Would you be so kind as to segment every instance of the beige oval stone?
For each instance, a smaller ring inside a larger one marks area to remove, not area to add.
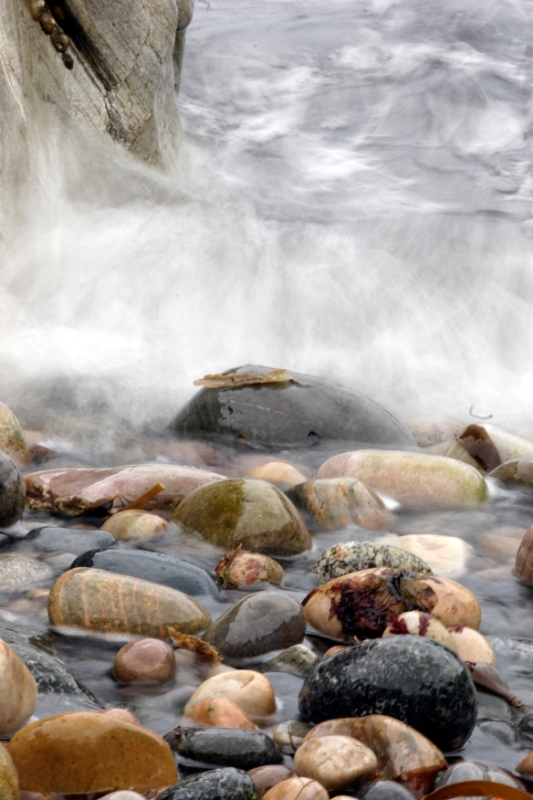
[[[177,780],[177,772],[172,752],[166,742],[151,730],[96,712],[73,712],[45,718],[26,726],[11,739],[8,749],[18,773],[21,789],[45,794],[58,793],[67,794],[128,789],[143,793],[149,790],[174,785]]]
[[[449,628],[453,626],[469,627],[478,630],[481,620],[481,609],[476,597],[465,587],[450,579],[433,576],[426,576],[421,580],[436,593],[437,601],[435,605],[431,610],[431,614],[439,619],[445,627]]]
[[[453,651],[457,652],[453,637],[446,627],[436,618],[429,614],[417,611],[409,611],[401,614],[392,622],[388,624],[382,635],[383,638],[393,635],[402,635],[409,634],[421,636],[432,639],[448,647]]]
[[[176,672],[176,664],[173,648],[161,639],[145,638],[127,644],[120,649],[115,657],[113,670],[115,678],[119,681],[125,683],[149,683],[162,684],[172,679]]]
[[[19,796],[19,781],[16,769],[10,755],[5,747],[0,747],[0,800],[18,800]]]
[[[326,461],[317,472],[316,478],[354,477],[375,490],[411,506],[450,507],[476,507],[488,500],[488,488],[483,478],[473,467],[445,457],[400,451],[360,450],[337,455]]]
[[[256,729],[256,725],[252,721],[246,712],[236,702],[224,697],[212,697],[204,700],[196,704],[187,714],[188,719],[197,724],[225,728],[248,729]]]
[[[158,515],[138,509],[129,509],[117,513],[107,519],[102,528],[113,535],[117,540],[132,541],[149,539],[160,535],[166,531],[169,525],[167,521]]]
[[[30,671],[24,663],[8,644],[0,639],[0,696],[2,700],[0,707],[0,736],[7,736],[18,730],[34,712],[37,701],[37,685]]]
[[[496,657],[492,647],[485,637],[476,630],[468,627],[452,627],[449,631],[450,635],[454,642],[458,654],[463,661],[474,662],[481,662],[488,663],[492,665],[496,665]]]
[[[61,575],[53,585],[48,598],[48,612],[51,625],[60,628],[74,628],[97,633],[166,638],[168,634],[168,628],[172,627],[182,633],[194,635],[205,630],[211,622],[210,616],[204,607],[194,599],[175,589],[143,580],[92,568],[75,568]]]
[[[16,417],[13,413],[4,403],[0,402],[0,450],[4,451],[18,466],[27,466],[30,462],[30,458],[28,449],[24,434],[20,425]]]
[[[378,764],[377,759],[373,751],[352,737],[340,735],[331,735],[311,739],[303,743],[294,755],[294,766],[298,775],[315,779],[329,792],[348,788],[357,783],[375,778]]]
[[[285,576],[285,572],[279,563],[266,554],[250,552],[238,548],[227,552],[215,567],[215,575],[218,581],[224,588],[235,589],[249,589],[267,583],[279,585]]]
[[[221,697],[228,699],[234,702],[253,719],[260,719],[272,715],[276,710],[276,702],[273,687],[267,677],[253,670],[232,670],[232,671],[214,675],[202,683],[195,692],[184,708],[184,715],[188,716],[193,708],[203,700]]]
[[[278,483],[295,485],[305,481],[306,477],[301,473],[292,465],[285,462],[273,461],[250,469],[247,473],[247,477],[264,480],[274,483]]]
[[[329,794],[325,788],[317,781],[303,777],[294,777],[279,783],[271,789],[264,795],[263,800],[329,800]]]
[[[446,578],[456,578],[468,572],[468,559],[475,554],[474,548],[462,539],[452,536],[428,533],[429,534],[411,534],[400,536],[398,546],[416,555],[427,563],[436,575]]]

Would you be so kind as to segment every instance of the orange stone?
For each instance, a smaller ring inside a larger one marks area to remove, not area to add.
[[[226,728],[253,729],[257,729],[255,725],[247,714],[234,701],[221,697],[214,697],[205,699],[196,705],[188,712],[187,717],[194,722],[210,726]]]
[[[143,793],[149,790],[174,785],[177,781],[177,770],[170,747],[162,738],[149,729],[120,720],[113,716],[94,712],[73,712],[45,718],[24,727],[11,740],[7,749],[19,774],[20,789],[44,794],[59,793],[67,794],[93,792],[108,792],[125,789]]]

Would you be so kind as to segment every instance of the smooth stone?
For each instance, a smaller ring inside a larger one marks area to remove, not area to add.
[[[312,727],[310,724],[302,722],[298,720],[289,720],[279,724],[272,733],[273,739],[280,750],[292,754],[300,747]]]
[[[375,568],[351,573],[329,581],[312,590],[302,601],[307,622],[320,633],[333,638],[351,641],[354,636],[360,639],[381,636],[387,625],[404,611],[417,610],[429,613],[438,619],[447,628],[453,625],[466,625],[470,627],[479,627],[481,612],[475,596],[464,587],[450,580],[386,568]]]
[[[329,795],[327,791],[319,782],[309,778],[295,776],[277,784],[264,795],[263,800],[329,800]]]
[[[415,636],[401,636],[364,642],[335,655],[318,665],[304,682],[299,699],[302,720],[318,722],[348,714],[355,717],[370,714],[385,714],[399,719],[422,733],[440,749],[453,750],[460,748],[468,739],[476,723],[476,698],[474,685],[469,672],[459,657],[447,648],[429,639]]]
[[[375,444],[390,444],[411,445],[415,442],[407,429],[387,411],[363,395],[318,377],[291,372],[286,380],[266,382],[259,377],[253,384],[238,378],[221,379],[219,388],[202,388],[176,416],[170,427],[181,436],[196,438],[220,438],[245,444],[278,447],[308,447],[324,441],[363,442]],[[246,365],[225,372],[225,376],[273,373],[270,367]]]
[[[264,672],[281,672],[303,677],[307,675],[319,661],[318,656],[309,648],[302,644],[297,644],[287,648],[277,655],[270,659],[261,663],[257,668]]]
[[[461,423],[447,417],[437,416],[420,416],[409,420],[404,423],[413,436],[417,445],[422,448],[438,445],[444,442],[453,441],[455,437],[464,427]]]
[[[158,800],[256,800],[257,795],[255,784],[247,772],[233,768],[211,770],[194,777],[188,778],[171,787],[158,795]]]
[[[466,781],[490,781],[521,789],[523,788],[522,784],[506,771],[495,767],[471,761],[463,761],[452,765],[439,777],[435,784],[435,788],[439,788],[443,786],[448,786]]]
[[[18,773],[22,790],[44,793],[75,793],[132,789],[140,793],[174,784],[177,778],[176,766],[170,749],[164,740],[149,729],[122,721],[111,716],[88,712],[75,712],[49,717],[26,726],[11,739],[8,748]]]
[[[423,560],[403,549],[388,545],[369,542],[352,541],[332,546],[326,550],[312,567],[311,572],[324,582],[350,573],[376,567],[385,567],[408,570],[416,573],[429,574],[433,571]]]
[[[331,478],[319,480],[314,479],[295,486],[284,492],[305,517],[309,517],[314,524],[328,530],[336,530],[353,524],[372,529],[381,529],[391,520],[391,515],[383,502],[376,493],[361,482],[352,478]]]
[[[301,642],[304,637],[306,624],[305,615],[299,603],[291,596],[282,592],[265,591],[246,596],[235,604],[206,630],[203,639],[216,648],[223,660],[237,660],[251,658],[279,649],[284,649]]]
[[[283,765],[267,765],[250,770],[248,773],[253,780],[257,790],[257,799],[261,800],[268,791],[279,783],[289,778],[294,776],[294,771]]]
[[[402,451],[358,450],[334,456],[328,460],[319,468],[316,478],[352,477],[359,480],[376,491],[392,497],[405,505],[420,506],[462,508],[476,507],[488,500],[488,489],[483,477],[473,467],[454,460],[443,457]]]
[[[477,631],[471,628],[465,627],[451,627],[449,633],[455,646],[455,650],[463,661],[474,662],[482,662],[494,665],[496,664],[496,657],[493,648],[485,637]]]
[[[506,747],[515,748],[517,743],[517,734],[515,729],[510,723],[500,720],[488,719],[490,720],[480,720],[478,723],[478,728],[486,735],[498,741]]]
[[[37,701],[37,686],[34,678],[30,671],[23,661],[7,643],[0,639],[0,696],[2,700],[0,707],[0,736],[10,735],[20,728],[34,712]]]
[[[341,790],[349,788],[355,784],[376,777],[378,762],[376,756],[368,747],[349,736],[332,736],[320,736],[303,743],[296,752],[294,758],[294,767],[297,774],[305,778],[312,778],[320,783],[328,792]]]
[[[51,625],[57,628],[83,630],[87,632],[110,634],[124,634],[165,639],[168,635],[168,628],[172,627],[182,633],[194,635],[204,631],[211,621],[209,614],[198,602],[180,591],[139,579],[107,572],[99,569],[77,568],[64,573],[54,582],[48,598],[48,612]]]
[[[357,797],[361,800],[414,800],[415,795],[409,791],[403,786],[390,780],[381,780],[372,782],[358,788]]]
[[[183,758],[205,765],[221,767],[233,767],[247,770],[268,764],[277,764],[282,762],[282,755],[271,737],[259,730],[209,727],[205,728],[192,728],[178,727],[164,736],[165,739],[173,751]]]
[[[233,701],[222,697],[212,697],[204,700],[197,704],[188,712],[187,719],[196,723],[221,728],[256,729],[255,725],[247,714]]]
[[[294,764],[296,772],[299,776],[308,777],[316,780],[328,791],[337,791],[349,788],[355,784],[376,777],[378,763],[374,752],[360,742],[348,736],[336,735],[329,735],[322,737],[317,737],[303,743],[294,756]]]
[[[183,713],[186,717],[198,703],[208,698],[222,697],[233,701],[253,719],[261,719],[272,715],[276,710],[276,703],[274,691],[271,683],[267,677],[258,672],[251,670],[230,670],[232,671],[215,675],[209,678],[200,685],[185,706]]]
[[[111,716],[120,720],[134,724],[140,725],[141,724],[134,714],[126,709],[117,707],[113,707],[111,708],[104,709],[98,713]]]
[[[295,555],[311,548],[312,540],[299,513],[287,497],[271,484],[265,481],[238,479],[232,479],[205,486],[191,493],[178,507],[172,517],[173,521],[196,532],[207,542],[225,548],[235,548],[240,544],[244,549],[272,555],[285,556]]]
[[[351,736],[361,742],[373,751],[378,761],[380,778],[397,781],[416,791],[418,796],[419,792],[427,793],[432,787],[436,776],[447,764],[442,752],[427,738],[418,731],[395,718],[379,714],[373,714],[363,717],[334,719],[320,723],[307,734],[307,740],[330,735],[338,735]]]
[[[159,639],[144,638],[124,645],[115,656],[113,671],[115,678],[122,683],[149,683],[162,684],[172,679],[176,672],[176,662],[173,648],[166,643]]]
[[[273,483],[277,483],[295,485],[305,481],[305,476],[292,465],[284,462],[273,461],[248,470],[246,477],[251,478],[265,480]]]
[[[120,791],[113,792],[106,795],[99,800],[143,800],[144,796],[132,791],[124,790],[118,790]]]
[[[149,539],[159,536],[165,532],[169,525],[168,521],[155,514],[138,509],[131,509],[120,511],[107,519],[101,528],[113,535],[117,540],[126,541],[140,541]]]
[[[7,454],[0,450],[0,527],[8,527],[12,525],[20,519],[24,511],[26,499],[24,482],[21,473],[13,461]]]
[[[428,534],[408,534],[400,537],[399,546],[421,559],[431,567],[431,571],[440,577],[449,578],[456,578],[468,573],[468,560],[476,554],[474,548],[462,539],[456,537],[430,533]]]
[[[279,563],[267,555],[245,551],[239,548],[227,552],[215,567],[215,575],[219,584],[227,589],[246,589],[257,588],[267,582],[278,586],[285,576],[285,572]]]
[[[71,568],[86,567],[93,567],[97,569],[141,579],[176,589],[188,595],[196,596],[209,595],[216,596],[220,593],[216,584],[209,574],[202,568],[189,562],[162,553],[140,550],[131,550],[101,548],[85,552],[72,563]]]
[[[0,800],[19,800],[19,781],[15,766],[6,748],[0,745]]]
[[[448,647],[454,652],[458,652],[453,638],[448,630],[439,620],[424,612],[414,611],[409,611],[401,614],[386,627],[382,635],[383,638],[394,635],[416,635],[426,637],[438,642]]]
[[[4,403],[0,402],[0,450],[7,454],[17,465],[26,466],[30,463],[30,458],[28,448],[24,434],[16,416]]]
[[[0,554],[0,591],[6,592],[17,591],[23,591],[34,588],[52,579],[54,575],[53,569],[41,561],[21,555]]]
[[[115,543],[115,539],[111,534],[101,530],[92,530],[57,527],[42,527],[31,530],[23,541],[24,545],[31,542],[32,549],[42,553],[63,551],[77,555],[81,554],[92,548],[112,547]]]
[[[192,491],[206,484],[222,480],[224,476],[198,468],[165,464],[149,464],[100,469],[92,468],[67,468],[39,471],[25,476],[26,501],[28,509],[62,513],[71,516],[76,516],[88,510],[106,505],[118,510],[139,498],[159,483],[166,487],[143,505],[144,510],[172,513],[178,504]]]
[[[533,524],[525,533],[521,541],[517,551],[513,573],[520,581],[528,585],[533,585]]]
[[[509,488],[514,488],[526,490],[533,488],[533,455],[527,455],[519,458],[510,460],[502,464],[488,474],[488,477]]]

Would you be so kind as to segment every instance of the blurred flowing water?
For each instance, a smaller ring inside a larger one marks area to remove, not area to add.
[[[181,93],[184,145],[171,175],[135,163],[118,148],[86,139],[51,119],[49,109],[35,109],[32,177],[13,194],[13,222],[1,246],[0,289],[0,390],[4,399],[36,426],[38,405],[62,401],[79,410],[94,407],[139,426],[165,423],[192,391],[193,379],[249,361],[320,374],[365,392],[403,418],[417,413],[492,414],[496,425],[527,422],[533,385],[533,350],[531,346],[533,198],[532,168],[533,4],[530,0],[365,1],[331,0],[199,0],[188,36]]]

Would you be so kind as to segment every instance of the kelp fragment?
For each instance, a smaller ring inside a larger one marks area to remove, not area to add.
[[[476,424],[471,424],[460,433],[457,437],[457,441],[461,444],[471,457],[476,460],[485,471],[490,472],[502,463],[500,456],[496,447],[490,436],[484,427]]]
[[[203,386],[209,388],[231,388],[240,386],[290,382],[295,383],[299,383],[286,369],[276,369],[271,371],[263,373],[239,373],[217,374],[209,374],[200,379],[194,381],[194,386]]]
[[[187,650],[194,653],[203,659],[212,661],[216,663],[223,663],[218,653],[218,650],[207,643],[191,635],[181,633],[172,627],[168,627],[168,634],[179,648]]]

